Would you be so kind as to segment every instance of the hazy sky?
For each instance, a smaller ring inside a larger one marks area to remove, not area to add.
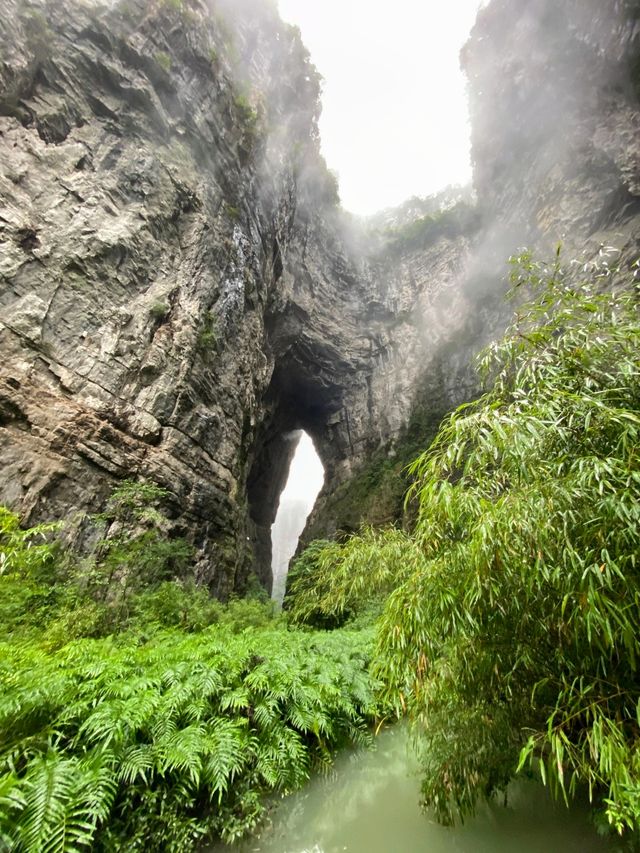
[[[309,511],[313,507],[316,497],[322,486],[324,477],[324,470],[310,438],[307,434],[303,433],[298,445],[294,458],[292,462],[286,487],[281,496],[281,500],[294,499],[303,499],[308,501]]]
[[[481,0],[384,0],[279,0],[280,14],[286,20],[299,26],[312,60],[324,78],[323,115],[320,123],[323,151],[329,166],[339,174],[342,205],[353,212],[365,214],[399,203],[413,195],[428,195],[451,183],[466,183],[470,178],[468,129],[464,78],[459,69],[458,54],[471,29]]]
[[[315,501],[324,480],[324,469],[313,444],[307,433],[303,432],[289,471],[289,479],[279,500],[308,500],[310,511]]]

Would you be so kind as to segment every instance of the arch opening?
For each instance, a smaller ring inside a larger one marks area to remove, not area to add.
[[[324,468],[310,436],[304,431],[299,430],[286,434],[286,439],[296,443],[295,450],[289,468],[286,484],[280,496],[276,517],[271,529],[272,561],[272,598],[280,606],[284,597],[289,563],[296,551],[298,542],[324,482]]]

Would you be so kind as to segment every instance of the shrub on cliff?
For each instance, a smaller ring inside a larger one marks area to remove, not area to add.
[[[62,526],[56,522],[22,530],[17,515],[0,506],[0,635],[43,633],[51,646],[61,645],[76,637],[105,635],[143,621],[193,628],[217,621],[217,614],[209,596],[188,580],[193,549],[183,538],[169,536],[168,521],[160,508],[167,492],[156,485],[124,481],[112,492],[104,512],[91,520],[102,535],[92,555],[82,557],[63,547],[57,534]]]
[[[389,228],[384,232],[387,239],[385,246],[386,251],[400,250],[404,251],[429,246],[438,239],[446,237],[453,238],[471,232],[478,227],[480,220],[480,213],[474,204],[466,200],[461,200],[451,207],[447,207],[410,221],[398,227]]]

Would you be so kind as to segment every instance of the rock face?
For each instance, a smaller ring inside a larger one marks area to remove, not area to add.
[[[371,461],[388,466],[408,437],[424,445],[443,413],[477,392],[470,358],[505,322],[500,274],[505,259],[518,245],[566,240],[579,250],[611,242],[637,257],[640,207],[638,4],[571,0],[559,13],[553,1],[495,0],[482,12],[463,57],[470,83],[477,206],[464,199],[448,210],[415,221],[388,214],[381,233],[339,211],[334,183],[318,152],[319,81],[295,30],[282,23],[267,0],[203,3],[198,0],[122,0],[112,5],[0,0],[1,19],[14,23],[1,37],[0,70],[0,500],[21,512],[27,522],[54,517],[72,518],[77,537],[85,536],[81,513],[98,511],[119,479],[147,479],[168,488],[175,533],[189,536],[199,551],[198,577],[222,597],[243,587],[251,570],[270,584],[270,531],[291,458],[287,432],[302,428],[312,436],[325,466],[325,486],[306,535],[326,534],[353,527],[363,515],[387,521],[396,503],[349,500],[350,487],[360,483],[369,498],[379,484],[366,473]]]
[[[497,0],[481,11],[462,58],[469,82],[475,188],[492,218],[516,228],[517,232],[540,242],[545,236],[551,241],[562,240],[578,246],[635,218],[640,212],[640,114],[637,107],[640,90],[640,9],[634,0],[569,0],[560,4],[545,0],[529,3],[519,0]]]
[[[311,197],[323,175],[298,175],[316,156],[317,79],[295,34],[262,4],[236,3],[228,9],[178,3],[60,4],[5,2],[2,17],[17,23],[3,52],[1,113],[2,362],[2,499],[23,512],[27,520],[98,508],[118,478],[151,478],[170,490],[177,531],[191,535],[202,556],[201,574],[222,596],[243,582],[250,556],[246,485],[274,362],[265,332],[296,207],[296,180]]]

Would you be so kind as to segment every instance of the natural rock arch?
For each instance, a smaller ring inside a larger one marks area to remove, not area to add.
[[[0,66],[0,213],[2,253],[0,300],[0,498],[30,522],[100,511],[113,487],[125,477],[156,482],[170,491],[169,510],[180,535],[188,534],[198,552],[197,577],[223,598],[243,588],[253,563],[267,582],[268,530],[284,481],[289,451],[280,436],[301,427],[312,436],[327,473],[313,529],[329,536],[344,524],[331,498],[376,456],[392,459],[418,407],[424,445],[443,414],[478,390],[470,365],[473,353],[503,325],[506,313],[499,307],[504,259],[524,239],[543,244],[575,232],[579,250],[610,240],[636,260],[638,226],[637,78],[638,27],[617,1],[566,4],[567,28],[528,27],[524,0],[488,4],[463,57],[470,81],[477,208],[463,218],[408,220],[406,206],[381,218],[382,234],[375,235],[337,208],[335,186],[320,155],[317,124],[319,81],[296,32],[281,23],[271,3],[233,2],[230,27],[221,27],[206,3],[193,2],[184,16],[176,4],[128,3],[129,15],[107,4],[66,4],[37,0],[42,17],[21,0],[3,0],[6,20],[13,21]],[[553,92],[559,66],[566,74],[561,122],[547,114],[542,137],[530,137],[532,101],[522,91]],[[591,108],[601,98],[607,110]]]

